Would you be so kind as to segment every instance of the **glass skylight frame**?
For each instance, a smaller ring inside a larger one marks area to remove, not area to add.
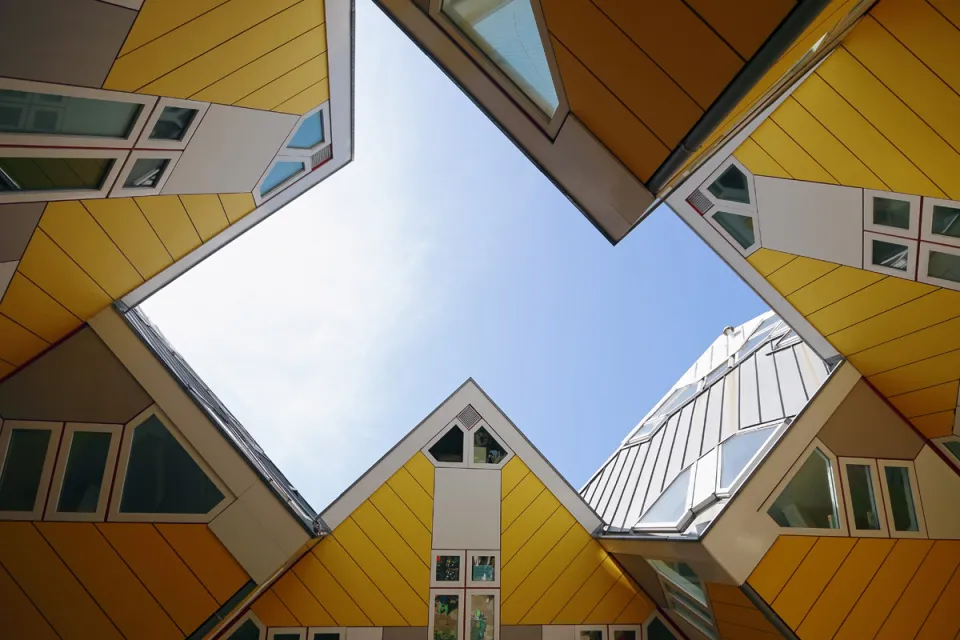
[[[761,247],[761,234],[756,192],[753,174],[742,164],[735,157],[731,156],[726,160],[698,187],[698,191],[709,200],[712,206],[704,213],[700,213],[708,222],[737,252],[746,257]],[[736,167],[745,177],[747,181],[749,204],[720,199],[710,192],[709,187],[732,166]],[[714,217],[720,211],[752,218],[753,224],[754,243],[744,248]]]
[[[699,461],[693,463],[679,473],[661,492],[649,507],[641,513],[636,523],[631,528],[636,531],[651,532],[676,532],[683,531],[694,519],[693,501],[696,484],[696,471]],[[683,504],[683,512],[676,521],[656,521],[647,523],[643,522],[644,517],[652,511],[666,496],[669,490],[685,475],[688,477],[686,491]]]
[[[728,498],[735,494],[761,462],[769,453],[792,422],[789,417],[758,425],[732,433],[716,446],[717,456],[716,479],[715,490],[717,497],[721,499]],[[770,433],[759,449],[755,452],[741,469],[729,486],[725,487],[721,486],[721,480],[723,469],[722,447],[741,435],[770,429]]]
[[[777,314],[773,314],[766,318],[748,335],[741,346],[734,355],[735,365],[740,364],[764,346],[769,340],[773,339],[776,334],[785,323],[783,319]],[[755,336],[759,336],[763,332],[763,339],[758,341],[747,349],[747,347]]]

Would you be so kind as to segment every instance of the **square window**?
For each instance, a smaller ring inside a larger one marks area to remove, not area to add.
[[[469,566],[467,578],[467,587],[482,587],[486,588],[499,586],[499,565],[500,551],[489,551],[471,550],[466,554],[469,561]]]
[[[936,235],[960,239],[960,206],[956,207],[941,205],[933,205],[932,210],[932,233]]]
[[[864,235],[863,246],[863,269],[911,280],[917,278],[918,241],[909,239],[903,239],[890,235],[866,231]]]
[[[123,184],[123,189],[139,189],[144,188],[148,189],[157,187],[161,179],[169,164],[170,160],[163,158],[141,158],[136,160],[132,168],[128,174]]]
[[[919,224],[920,220],[921,200],[920,196],[865,189],[863,193],[863,226],[865,231],[897,236],[912,240],[916,240],[920,234]]]
[[[458,640],[460,635],[460,615],[461,593],[450,593],[448,594],[435,594],[432,598],[432,608],[431,625],[433,634],[431,640]]]
[[[960,283],[960,255],[930,249],[927,265],[927,276],[944,280]]]
[[[197,109],[174,106],[166,106],[162,110],[160,115],[153,127],[149,136],[150,140],[182,141],[198,113]]]
[[[718,211],[712,215],[712,219],[744,250],[748,249],[755,244],[754,220],[751,216],[723,211]]]
[[[611,625],[609,629],[610,640],[642,640],[642,636],[641,627],[638,625],[631,625],[627,626],[619,625]]]
[[[873,247],[872,264],[902,271],[907,271],[908,259],[908,247],[900,244],[873,239]]]
[[[436,587],[465,586],[465,562],[466,552],[457,550],[434,550],[432,555],[431,568],[431,584]]]
[[[874,196],[873,201],[873,223],[877,225],[906,230],[910,229],[911,217],[911,203],[903,200]]]
[[[436,559],[436,567],[435,578],[437,582],[458,582],[460,579],[460,562],[461,558],[458,556],[439,555]]]

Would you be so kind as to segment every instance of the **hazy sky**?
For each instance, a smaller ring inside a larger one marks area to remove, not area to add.
[[[727,325],[737,325],[765,310],[765,305],[670,210],[658,210],[614,249],[478,109],[368,0],[357,0],[355,161],[144,303],[147,314],[247,428],[316,510],[320,511],[471,375],[576,488],[583,484],[637,422]]]

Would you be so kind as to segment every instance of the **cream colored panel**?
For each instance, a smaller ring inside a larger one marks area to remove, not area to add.
[[[256,583],[261,584],[267,580],[288,560],[290,555],[283,552],[277,545],[269,533],[260,522],[251,512],[244,502],[237,500],[229,506],[209,524],[210,528],[226,548],[236,559]]]
[[[571,625],[544,625],[542,628],[542,640],[574,640],[575,636],[575,626]]]
[[[212,105],[207,111],[163,189],[163,194],[199,194],[251,192],[297,122],[299,116],[221,105]]]
[[[437,549],[500,549],[500,508],[501,504],[500,470],[488,470],[452,468],[437,468],[436,473],[434,503],[433,547]]]
[[[383,636],[383,629],[380,627],[351,627],[346,629],[346,640],[382,640]]]
[[[255,482],[239,499],[244,505],[268,532],[279,549],[288,556],[294,553],[310,539],[304,527],[283,505],[275,494],[263,482]]]
[[[11,262],[0,263],[0,298],[1,300],[18,266],[18,261],[9,261]]]
[[[862,189],[757,176],[755,182],[760,219],[762,244],[766,248],[846,265],[858,268],[862,268]]]
[[[934,539],[960,539],[960,511],[957,507],[960,494],[960,477],[929,445],[925,445],[914,462],[918,485],[928,537]]]

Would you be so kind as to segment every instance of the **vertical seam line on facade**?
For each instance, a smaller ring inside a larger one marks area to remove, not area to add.
[[[770,353],[764,354],[764,357],[769,357],[773,366],[774,372],[774,377],[777,387],[777,397],[780,404],[780,417],[773,420],[785,418],[787,413],[785,403],[783,397],[783,389],[780,380],[779,370],[774,352],[772,350],[772,343],[768,342],[767,344],[771,347]]]
[[[370,622],[372,627],[377,624],[373,619],[360,605],[350,592],[343,585],[331,569],[327,566],[316,552],[316,547],[310,550],[314,557],[337,584],[344,593],[354,604],[363,616]],[[326,538],[335,541],[332,534]],[[346,625],[340,625],[338,620],[338,626],[348,626]]]
[[[640,511],[638,514],[638,519],[642,516],[647,506],[646,500],[650,493],[651,484],[654,480],[653,475],[656,469],[656,463],[663,445],[663,440],[665,440],[665,436],[664,432],[667,426],[663,426],[655,437],[659,436],[656,453],[654,453],[651,460],[652,447],[648,450],[647,457],[651,462],[651,471],[648,480],[643,499],[641,502]]]
[[[840,570],[862,539],[863,538],[845,538],[848,539],[853,539],[854,543],[850,547],[827,581],[821,589],[808,609],[803,615],[800,620],[796,625],[796,630],[798,631],[807,617],[814,608],[825,592],[836,577]]]
[[[621,460],[622,452],[624,450],[618,450],[613,456],[605,468],[609,465],[610,473],[604,486],[604,491],[600,492],[600,496],[596,496],[597,500],[596,506],[592,505],[592,507],[599,517],[602,510],[600,504],[603,499],[603,494],[609,486],[612,493],[606,497],[608,503],[615,487],[614,473],[616,472],[617,463]]]
[[[111,244],[115,247],[118,252],[141,279],[141,284],[147,280],[146,276],[139,270],[128,255],[123,250],[106,230],[100,222],[86,206],[83,200],[78,200],[79,204],[101,232]]]
[[[0,570],[7,574],[15,586],[43,620],[54,635],[62,640],[62,638],[53,625],[47,618],[45,614],[21,586],[12,573],[0,562]]]
[[[617,526],[614,520],[622,502],[624,497],[629,490],[628,486],[632,472],[636,465],[636,461],[639,456],[639,451],[640,445],[636,445],[632,447],[634,454],[630,462],[630,467],[627,473],[624,484],[617,499],[617,502],[607,522],[608,525]]]
[[[119,52],[123,49],[130,34],[136,24],[136,18],[125,38],[117,56],[115,57],[115,61],[120,59],[155,41],[160,39],[182,27],[207,14],[232,0],[223,0],[216,5],[185,22],[176,26],[165,32],[151,39],[121,55]],[[137,12],[137,19],[142,10]]]
[[[701,443],[700,454],[697,459],[703,456],[705,453],[718,447],[720,442],[720,435],[722,428],[723,416],[726,398],[724,392],[725,378],[725,374],[719,381],[714,383],[709,392],[712,394],[716,388],[716,393],[719,398],[719,407],[717,415],[716,428],[716,441],[712,443],[711,449],[705,451],[705,444],[707,433],[707,428],[709,415],[705,415],[703,436]]]
[[[575,520],[568,528],[535,565],[530,570],[509,594],[504,598],[501,604],[501,610],[510,600],[512,596],[520,592],[523,586],[529,578],[546,560],[552,551],[558,547],[563,540],[578,524]],[[527,614],[533,605],[516,617],[519,622]],[[502,592],[502,582],[501,584],[501,594]]]
[[[556,580],[552,584],[548,586],[543,590],[530,607],[520,618],[520,622],[522,625],[524,619],[536,606],[541,601],[556,582]],[[592,542],[596,542],[592,537],[588,537],[587,541],[584,544],[574,555],[574,561]],[[566,567],[561,571],[560,576],[561,576],[572,566],[568,563]],[[555,615],[548,621],[548,625],[562,610],[562,606]]]
[[[918,634],[922,631],[937,605],[942,598],[944,593],[954,579],[959,575],[957,571],[960,571],[960,565],[954,569],[954,570],[949,579],[945,583],[938,596],[934,601],[930,609],[922,620],[918,629]]]
[[[693,410],[693,403],[689,403],[687,406],[682,408],[679,413],[679,419],[677,435],[679,436],[680,430],[680,425],[683,423],[684,413],[688,413],[688,418],[686,421],[686,429],[682,444],[683,446],[679,456],[680,471],[684,470],[686,466],[684,463],[690,436],[692,426]],[[677,445],[675,436],[674,449]]]
[[[154,529],[163,541],[184,565],[190,573],[197,581],[201,587],[219,607],[221,604],[213,594],[209,590],[197,574],[193,570],[189,563],[181,556],[170,542],[166,538],[157,526],[157,522],[151,522],[150,524]],[[204,524],[202,526],[206,527],[208,525]]]
[[[131,197],[130,199],[155,235],[166,253],[169,257],[171,262],[163,268],[165,268],[176,261],[169,249],[163,241],[153,224],[143,211],[135,197]],[[177,197],[175,196],[167,196],[170,197]]]
[[[885,314],[917,301],[944,289],[936,286],[933,290],[885,309],[865,318],[859,320],[835,330],[824,336],[826,338],[847,330],[868,321],[879,317]],[[824,309],[831,307],[836,304],[871,287],[878,285],[892,278],[894,276],[886,276],[871,285],[838,300]],[[861,351],[871,348],[867,347]]]
[[[933,549],[937,541],[930,540],[931,543],[924,555],[924,557],[918,565],[900,593],[883,619],[878,629],[877,634],[881,633],[892,613],[896,608],[903,596],[907,591],[919,572],[920,569],[926,561],[930,553]]]
[[[599,501],[602,497],[603,492],[609,482],[610,476],[612,476],[613,468],[617,457],[613,457],[603,466],[603,473],[598,480],[598,485],[597,489],[592,497]],[[606,475],[606,473],[609,468],[610,473]],[[602,488],[599,486],[602,481]]]
[[[628,504],[624,514],[623,525],[626,529],[627,519],[631,511],[639,490],[640,482],[647,463],[650,458],[650,451],[652,444],[651,440],[638,446],[645,446],[640,471],[637,477],[637,483],[631,492]],[[642,509],[642,500],[641,498],[640,508]],[[638,449],[638,457],[640,455]],[[632,523],[630,527],[632,530]]]
[[[663,474],[659,482],[660,486],[654,503],[658,499],[663,492],[663,489],[666,484],[666,476],[668,469],[669,458],[676,438],[676,426],[679,421],[679,416],[675,415],[667,420],[663,428],[664,435],[653,471],[654,475],[661,466],[663,470]],[[673,423],[672,433],[670,435],[670,448],[663,457],[664,450],[664,446],[668,438],[667,432],[670,430],[671,423]],[[677,422],[673,422],[675,417]]]
[[[770,608],[775,611],[774,607],[774,603],[783,590],[787,586],[794,576],[796,572],[802,565],[813,549],[817,542],[820,538],[813,536],[804,536],[808,538],[813,537],[814,541],[794,568],[778,590],[769,600],[765,600]],[[780,537],[790,537],[782,534],[778,534],[778,541]],[[770,493],[772,496],[776,491],[776,487]],[[768,495],[764,502],[771,497]],[[790,468],[792,471],[794,464]],[[749,584],[749,576],[747,581]]]
[[[234,101],[234,104],[238,104],[253,95],[267,87],[271,84],[289,75],[315,61],[326,52],[313,56],[276,77],[270,79],[269,81],[244,95],[240,98]],[[246,107],[253,109],[270,111],[289,99],[289,97],[282,99],[267,109],[260,109],[256,107]],[[317,81],[319,83],[322,79]]]
[[[802,368],[799,362],[799,357],[797,353],[797,345],[795,345],[790,348],[796,365],[801,384],[801,388],[803,389],[805,398],[805,405],[810,399],[811,395],[806,386],[806,382],[803,375]]]
[[[351,514],[347,519],[352,521],[357,528],[365,535],[377,551],[383,556],[386,561],[396,572],[400,577],[408,586],[417,598],[426,606],[429,604],[419,595],[416,589],[393,562],[380,547],[376,542],[375,538],[362,527],[359,522],[354,519]],[[388,526],[392,529],[392,525],[387,522]],[[400,536],[404,543],[407,542]]]

